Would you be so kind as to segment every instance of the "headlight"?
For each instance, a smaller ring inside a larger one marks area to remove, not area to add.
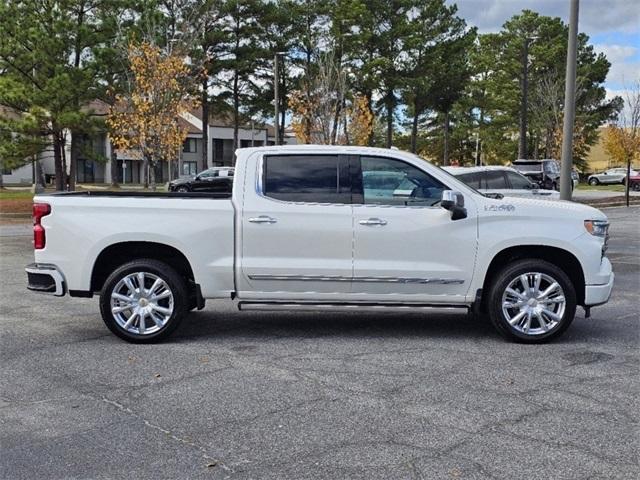
[[[585,220],[584,225],[587,231],[592,235],[604,238],[606,238],[608,234],[609,222],[605,220]]]

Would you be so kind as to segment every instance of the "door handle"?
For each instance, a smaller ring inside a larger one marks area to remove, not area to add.
[[[370,218],[366,220],[361,220],[360,219],[359,224],[369,226],[383,226],[387,224],[387,221],[382,219],[376,218]]]
[[[261,216],[249,218],[248,221],[252,223],[256,223],[263,224],[261,223],[268,224],[273,224],[277,222],[277,219],[274,218],[269,216],[261,215]]]

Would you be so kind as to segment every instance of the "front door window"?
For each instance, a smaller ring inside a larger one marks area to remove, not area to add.
[[[432,206],[440,202],[442,191],[446,189],[444,185],[426,173],[407,163],[398,160],[381,157],[361,157],[362,181],[364,200],[364,204],[415,206]]]

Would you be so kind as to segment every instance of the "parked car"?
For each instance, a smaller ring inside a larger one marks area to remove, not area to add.
[[[632,173],[632,174],[629,178],[630,183],[629,188],[632,190],[636,191],[640,191],[640,173]]]
[[[345,146],[305,145],[239,149],[231,194],[151,192],[73,192],[35,196],[33,225],[35,262],[26,267],[29,290],[76,297],[98,296],[103,321],[114,334],[130,342],[149,343],[163,339],[173,332],[189,310],[203,308],[206,299],[225,299],[243,310],[388,310],[456,308],[487,316],[501,335],[520,342],[539,343],[559,336],[573,321],[577,305],[584,306],[587,316],[591,307],[608,301],[615,278],[606,255],[608,220],[602,212],[582,204],[551,202],[543,210],[535,199],[485,197],[455,177],[415,155],[395,150]],[[373,171],[393,172],[402,182],[371,190],[363,180]]]
[[[575,189],[579,184],[579,177],[580,179],[578,172],[575,170],[573,168],[571,174],[573,187],[571,188]]]
[[[612,168],[603,172],[596,174],[590,175],[587,180],[588,184],[594,186],[602,184],[624,184],[626,178],[627,170],[624,166],[620,168]],[[636,175],[639,173],[634,170],[631,170],[631,175]]]
[[[230,193],[233,181],[234,168],[230,167],[213,167],[197,174],[196,176],[181,177],[170,182],[168,187],[169,191],[176,192],[225,192]]]
[[[559,190],[560,180],[560,163],[556,160],[550,159],[532,160],[518,159],[512,163],[513,168],[529,178],[532,182],[537,184],[541,188],[549,190]]]
[[[458,178],[468,185],[487,195],[494,195],[498,194],[511,197],[521,197],[540,198],[553,200],[557,200],[561,197],[558,191],[552,190],[540,189],[527,178],[514,169],[508,167],[494,166],[484,166],[482,167],[444,167],[445,170]]]

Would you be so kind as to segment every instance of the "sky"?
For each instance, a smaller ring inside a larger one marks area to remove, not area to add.
[[[625,87],[640,79],[640,0],[580,0],[579,17],[579,32],[588,34],[591,43],[598,52],[603,52],[612,65],[605,86],[609,97],[624,94]],[[458,4],[458,15],[465,19],[468,24],[476,26],[480,33],[498,32],[504,22],[524,9],[535,11],[542,15],[559,17],[567,24],[569,20],[570,0],[446,0],[450,4]]]

